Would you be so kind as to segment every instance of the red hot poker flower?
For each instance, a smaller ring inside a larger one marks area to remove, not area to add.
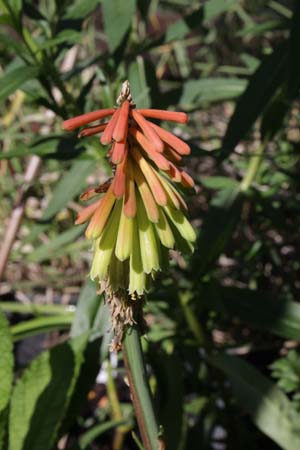
[[[79,132],[79,137],[83,137],[103,133],[100,140],[103,145],[112,144],[107,154],[114,169],[114,178],[105,187],[91,188],[83,194],[82,199],[88,199],[100,194],[100,199],[83,209],[79,214],[76,223],[89,222],[86,232],[87,237],[94,240],[94,258],[91,271],[91,277],[101,282],[105,281],[115,293],[121,288],[133,295],[142,295],[157,271],[162,270],[168,265],[168,249],[176,247],[183,252],[192,251],[195,233],[185,216],[186,205],[175,184],[180,184],[184,187],[193,187],[194,183],[191,177],[178,166],[183,156],[190,154],[190,147],[176,136],[148,120],[150,118],[187,123],[187,114],[179,112],[145,109],[136,109],[130,94],[129,82],[124,82],[121,93],[117,101],[118,108],[100,110],[82,115],[65,121],[63,125],[65,130],[70,131],[105,118],[106,122],[84,128]]]

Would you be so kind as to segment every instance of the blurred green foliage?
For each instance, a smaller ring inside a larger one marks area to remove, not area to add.
[[[300,338],[299,271],[299,173],[300,5],[299,1],[251,0],[89,0],[1,0],[0,5],[0,105],[1,109],[0,196],[0,236],[4,238],[6,221],[24,184],[23,174],[33,155],[41,157],[41,171],[27,193],[26,213],[6,271],[5,283],[10,287],[0,306],[10,319],[11,327],[1,312],[0,319],[0,450],[56,450],[61,437],[67,450],[109,448],[114,430],[123,430],[126,436],[124,448],[137,448],[138,439],[127,432],[133,429],[133,413],[128,396],[124,395],[122,362],[114,374],[119,390],[122,420],[115,420],[110,403],[86,401],[102,362],[106,360],[110,338],[108,313],[93,284],[85,281],[90,261],[89,243],[81,236],[85,227],[73,227],[79,193],[88,185],[110,176],[110,169],[97,138],[80,140],[61,131],[62,120],[76,114],[114,105],[122,80],[129,78],[137,106],[181,109],[190,113],[188,126],[175,128],[192,146],[192,155],[186,163],[198,186],[195,194],[189,197],[191,217],[198,232],[197,250],[186,264],[178,254],[169,274],[159,279],[146,304],[147,339],[143,342],[158,414],[166,437],[168,450],[201,449],[296,449],[300,446],[299,430],[299,356],[297,350],[285,351],[288,344],[298,347]],[[16,360],[15,377],[12,373],[12,345],[29,337],[60,329],[63,341],[44,351],[22,372]],[[70,287],[81,291],[75,312],[58,305],[35,305],[35,298],[51,288],[60,296]],[[30,299],[26,305],[8,302],[19,291]],[[70,339],[64,330],[71,328]]]

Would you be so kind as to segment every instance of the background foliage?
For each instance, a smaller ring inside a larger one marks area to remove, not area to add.
[[[62,118],[113,105],[123,80],[129,77],[135,101],[139,107],[175,108],[189,112],[189,126],[174,128],[192,146],[192,156],[185,163],[198,184],[196,192],[189,197],[190,216],[198,232],[197,250],[187,263],[177,254],[170,273],[159,279],[146,304],[146,317],[149,327],[144,345],[157,410],[170,450],[197,449],[297,449],[300,444],[300,369],[299,240],[299,166],[300,6],[299,1],[251,0],[92,0],[83,2],[79,0],[1,0],[0,5],[0,105],[1,109],[0,198],[0,236],[3,241],[0,324],[0,449],[21,450],[140,448],[122,363],[106,353],[110,339],[108,313],[92,282],[86,281],[91,255],[89,244],[83,237],[84,227],[73,227],[80,192],[87,186],[107,178],[110,170],[97,137],[80,140],[61,131]],[[12,228],[19,210],[22,218],[21,227]],[[14,243],[11,251],[5,247],[10,238]],[[103,362],[105,368],[94,382]]]

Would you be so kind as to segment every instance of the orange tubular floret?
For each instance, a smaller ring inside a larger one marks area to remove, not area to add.
[[[127,173],[125,189],[124,209],[124,213],[128,218],[132,218],[136,216],[136,203],[135,186],[133,169],[131,160],[128,156],[127,163]]]
[[[89,124],[89,123],[103,118],[111,115],[114,113],[115,109],[111,108],[112,109],[105,109],[99,110],[81,115],[75,117],[67,120],[63,122],[63,129],[67,131],[71,131],[82,126]]]
[[[157,223],[159,220],[159,210],[148,185],[144,176],[138,167],[134,162],[133,164],[133,168],[135,180],[139,190],[148,218],[152,222]]]
[[[115,142],[113,145],[111,156],[111,161],[113,164],[117,164],[121,163],[125,155],[126,151],[126,143],[124,142]]]
[[[168,197],[168,203],[171,202],[176,209],[180,209],[181,202],[179,198],[175,195],[176,190],[169,181],[166,180],[165,177],[158,173],[156,173],[157,178],[158,177],[166,192]]]
[[[75,222],[76,225],[85,223],[85,222],[89,220],[96,210],[100,204],[102,199],[100,199],[94,203],[82,209],[78,214],[77,218]]]
[[[150,124],[163,141],[173,148],[181,155],[189,155],[191,151],[190,147],[183,141],[176,136],[160,127],[152,123]]]
[[[113,183],[113,192],[116,198],[121,198],[124,196],[125,192],[126,173],[127,151],[126,152],[122,162],[118,164],[116,170]]]
[[[116,109],[114,113],[105,129],[104,133],[103,134],[100,139],[100,141],[103,145],[107,145],[112,142],[112,137],[115,127],[117,123],[120,112],[120,109]]]
[[[128,127],[128,123],[129,109],[130,105],[128,100],[125,100],[120,109],[120,113],[115,127],[113,133],[113,139],[117,142],[123,142],[126,140]]]
[[[84,129],[79,132],[78,137],[79,138],[80,138],[97,134],[104,131],[108,123],[104,123],[99,125],[87,128]]]
[[[135,138],[147,155],[157,166],[159,168],[163,170],[168,170],[169,168],[169,161],[161,154],[156,151],[153,147],[151,142],[149,142],[141,132],[134,128],[130,128],[129,130],[130,132]]]
[[[91,220],[86,230],[86,237],[89,239],[97,239],[102,233],[111,211],[115,203],[115,197],[112,191],[112,185],[101,199],[100,199],[98,207],[93,215]]]
[[[174,164],[170,162],[170,168],[166,172],[171,178],[174,182],[181,182],[181,173]]]
[[[191,176],[184,171],[181,171],[181,182],[183,186],[190,188],[194,187],[195,184],[194,181]]]
[[[92,198],[97,195],[99,195],[100,194],[96,192],[96,188],[94,187],[93,187],[85,190],[80,196],[80,200],[85,201],[86,201]]]
[[[143,133],[146,137],[152,144],[158,152],[162,153],[164,149],[164,145],[161,139],[151,126],[150,122],[145,119],[137,110],[132,110],[131,113],[132,116],[141,129]]]
[[[177,164],[179,164],[182,160],[182,156],[177,153],[174,149],[168,146],[165,147],[165,152],[164,152],[167,158],[171,161]]]
[[[140,109],[137,111],[141,114],[145,117],[146,117],[163,120],[172,121],[180,123],[185,124],[187,123],[188,117],[186,113],[161,110],[151,109]]]
[[[175,204],[173,205],[177,205],[177,202],[178,201],[180,205],[183,209],[188,210],[187,204],[186,203],[183,198],[173,185],[170,182],[169,187],[170,185],[170,190],[176,199],[178,200],[176,201],[173,197],[173,195],[170,195],[171,201]]]
[[[151,166],[141,155],[139,151],[132,147],[131,153],[137,165],[143,174],[149,186],[156,201],[158,205],[165,206],[167,203],[167,196],[165,191],[160,181],[156,176],[154,171]]]

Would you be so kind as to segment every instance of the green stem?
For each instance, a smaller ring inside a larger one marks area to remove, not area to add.
[[[137,327],[133,325],[126,333],[123,343],[123,356],[129,382],[129,385],[136,414],[138,424],[142,439],[146,450],[158,450],[162,447],[159,435],[159,427],[157,423],[153,407],[152,399],[142,351],[139,331]]]
[[[255,154],[251,157],[249,165],[243,179],[240,184],[240,191],[244,192],[247,191],[252,184],[257,174],[259,168],[262,161],[262,158],[265,146],[265,143],[261,143]]]

